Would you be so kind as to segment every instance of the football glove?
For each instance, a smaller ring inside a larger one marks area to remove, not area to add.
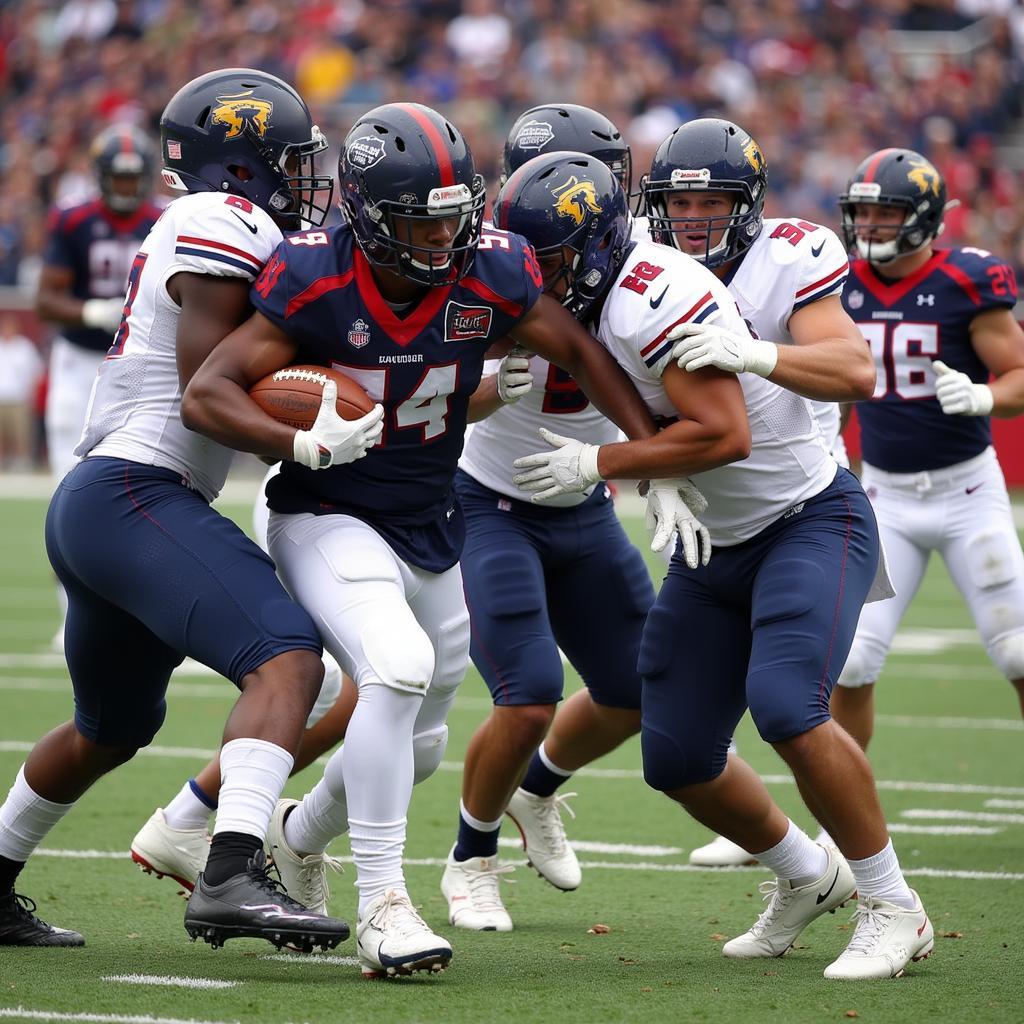
[[[778,347],[773,343],[744,336],[717,325],[706,323],[683,323],[673,329],[667,336],[668,340],[676,342],[672,350],[672,356],[683,370],[692,372],[707,366],[714,366],[724,371],[733,373],[750,372],[767,378],[775,368],[778,356]]]
[[[544,428],[540,428],[540,436],[556,449],[550,452],[540,452],[516,459],[512,465],[518,470],[527,470],[513,477],[513,482],[526,491],[534,492],[531,499],[535,504],[564,494],[581,492],[601,479],[597,466],[599,446],[588,444],[556,434]]]
[[[88,299],[83,304],[81,318],[84,326],[113,332],[119,327],[125,304],[124,297],[105,299]]]
[[[519,350],[514,348],[501,360],[497,375],[497,390],[500,400],[505,404],[512,404],[529,393],[533,386],[533,377],[530,369],[529,358]]]
[[[337,386],[334,380],[328,379],[323,388],[320,410],[310,430],[297,430],[293,443],[294,460],[314,471],[351,462],[363,457],[370,448],[380,439],[383,429],[384,408],[379,403],[361,418],[351,421],[340,418],[336,410]]]
[[[994,397],[988,385],[974,383],[968,375],[947,366],[944,362],[937,360],[931,363],[936,375],[936,396],[945,415],[976,416],[987,416],[991,414],[994,403]]]
[[[654,552],[661,552],[677,532],[682,542],[684,559],[688,567],[695,569],[700,565],[707,565],[711,555],[711,544],[709,531],[697,518],[707,509],[707,501],[696,486],[688,479],[653,480],[647,493],[646,524],[653,533],[651,548]]]

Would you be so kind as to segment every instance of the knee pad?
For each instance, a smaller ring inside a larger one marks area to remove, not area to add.
[[[411,614],[404,608],[405,615],[396,619],[383,612],[378,619],[364,627],[360,638],[364,657],[375,676],[383,685],[401,691],[421,694],[425,693],[434,674],[435,652],[429,638],[417,624],[412,628],[400,628],[403,624],[411,621]]]
[[[448,728],[446,724],[439,727],[413,736],[414,778],[414,785],[426,780],[438,769],[445,753],[448,739]]]
[[[470,620],[468,611],[464,606],[460,614],[441,625],[435,639],[436,649],[433,676],[430,684],[432,689],[455,690],[464,678],[469,663],[470,641]]]
[[[978,589],[986,590],[1012,582],[1016,578],[1019,558],[1019,546],[1017,540],[1006,529],[998,528],[985,530],[972,537],[967,547],[968,557],[968,570],[972,581]]]
[[[887,651],[884,646],[868,637],[856,636],[839,677],[836,681],[836,685],[848,688],[857,688],[877,682],[885,662]]]
[[[307,720],[305,728],[309,729],[323,718],[336,702],[341,693],[343,676],[340,666],[334,657],[325,650],[322,656],[325,670],[320,692]]]
[[[1024,678],[1024,630],[1018,630],[989,642],[986,646],[991,660],[1007,679],[1014,680]]]

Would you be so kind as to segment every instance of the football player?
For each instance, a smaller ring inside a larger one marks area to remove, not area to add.
[[[36,846],[94,782],[151,741],[164,719],[166,689],[172,672],[188,654],[232,680],[242,692],[225,727],[219,814],[205,869],[186,908],[185,929],[216,946],[235,936],[263,937],[277,944],[332,947],[349,935],[346,922],[310,914],[266,875],[262,841],[322,680],[321,643],[312,618],[288,597],[268,557],[233,523],[210,508],[227,474],[232,452],[187,428],[180,415],[184,386],[211,349],[249,314],[249,287],[286,229],[322,220],[332,194],[331,178],[316,177],[312,161],[327,144],[298,94],[281,80],[259,71],[233,69],[200,76],[175,93],[160,119],[164,182],[184,194],[166,209],[133,260],[121,321],[96,380],[76,465],[65,475],[50,504],[46,525],[47,555],[70,596],[65,650],[75,695],[75,718],[52,731],[35,745],[0,811],[0,945],[82,945],[82,935],[39,921],[31,900],[14,892],[15,879]],[[332,460],[355,459],[379,436],[379,411],[351,424],[334,417],[330,440]]]
[[[541,278],[532,249],[517,235],[482,229],[484,187],[462,133],[439,113],[421,105],[395,102],[360,116],[340,148],[339,183],[345,225],[291,236],[278,247],[252,290],[256,314],[220,345],[191,381],[182,407],[191,426],[216,439],[264,455],[294,444],[294,450],[268,488],[270,551],[288,588],[315,618],[328,647],[360,690],[344,746],[329,760],[323,779],[301,803],[282,802],[268,838],[287,888],[321,904],[323,871],[312,870],[331,839],[348,830],[359,888],[357,951],[364,975],[380,976],[442,969],[451,959],[451,946],[422,920],[408,896],[402,864],[411,787],[437,770],[447,743],[446,717],[469,658],[469,618],[458,561],[465,535],[463,511],[452,484],[462,447],[470,398],[481,378],[486,351],[505,334],[564,368],[631,437],[653,436],[656,425],[612,358],[554,301],[541,295]],[[384,434],[364,459],[338,466],[320,424],[298,435],[266,416],[245,393],[254,380],[296,361],[332,365],[354,377],[385,409]]]
[[[95,199],[57,207],[51,212],[48,227],[49,236],[36,296],[37,315],[58,325],[61,333],[51,343],[45,423],[49,465],[57,483],[77,460],[73,451],[80,438],[93,382],[121,319],[129,273],[138,248],[162,212],[152,199],[154,149],[148,137],[136,127],[126,125],[107,128],[93,140],[91,155],[100,195]],[[57,589],[62,621],[52,643],[55,649],[62,650],[66,596],[62,587]]]
[[[729,372],[753,372],[813,400],[812,407],[827,444],[841,466],[848,466],[837,404],[865,397],[874,385],[873,366],[855,325],[843,308],[840,297],[848,272],[847,252],[830,229],[799,218],[763,218],[768,179],[765,158],[757,142],[741,127],[719,118],[688,121],[666,138],[654,156],[649,174],[642,181],[643,206],[656,241],[671,245],[700,261],[726,284],[750,330],[750,337],[732,337],[715,322],[681,326],[674,356],[682,369],[691,371],[710,364]],[[726,866],[753,862],[750,854],[720,836],[689,854],[692,865]]]
[[[625,368],[653,412],[669,424],[654,438],[596,446],[546,433],[551,450],[520,458],[516,482],[541,502],[588,489],[606,472],[653,479],[647,509],[664,526],[685,510],[676,487],[662,479],[690,476],[709,501],[703,519],[717,552],[709,564],[690,568],[679,545],[644,628],[637,665],[642,679],[642,744],[645,778],[709,827],[756,854],[778,877],[763,886],[769,905],[749,931],[725,944],[723,954],[737,959],[781,956],[809,922],[859,893],[857,925],[847,950],[824,971],[827,978],[891,977],[933,949],[933,929],[917,895],[907,886],[890,842],[868,762],[857,744],[829,719],[827,698],[853,638],[857,617],[879,571],[880,551],[872,507],[856,479],[832,459],[807,400],[753,372],[735,374],[710,366],[686,373],[675,364],[673,333],[679,325],[710,322],[747,343],[752,340],[725,284],[697,261],[675,249],[649,242],[628,245],[627,199],[607,167],[583,155],[555,154],[532,161],[509,179],[495,202],[494,223],[535,243],[546,285],[567,302]],[[826,822],[839,847],[818,845],[782,813],[750,766],[726,753],[735,727],[748,706],[760,734],[787,763],[819,820]],[[569,181],[590,184],[592,202],[580,205],[583,223],[601,224],[578,253],[572,243],[579,226],[560,215],[559,195]]]
[[[1003,478],[991,441],[990,416],[1010,417],[1024,412],[1024,335],[1014,316],[1017,288],[1013,269],[1002,260],[978,248],[936,248],[947,203],[946,186],[939,172],[923,155],[895,147],[874,153],[861,162],[840,200],[844,237],[855,258],[843,302],[865,339],[879,371],[872,398],[857,404],[863,447],[863,481],[875,508],[892,573],[896,599],[864,609],[849,657],[832,698],[832,715],[866,748],[873,728],[873,693],[899,622],[921,583],[931,552],[938,552],[967,603],[992,662],[1014,684],[1024,712],[1024,563]]]

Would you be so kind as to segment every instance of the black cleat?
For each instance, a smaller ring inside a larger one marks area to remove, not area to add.
[[[36,903],[28,897],[12,892],[0,897],[0,946],[63,947],[80,947],[85,945],[83,936],[77,932],[52,926],[35,916]]]
[[[310,954],[316,946],[326,950],[334,948],[350,934],[349,926],[345,921],[315,913],[288,896],[282,885],[267,874],[264,851],[259,850],[249,862],[247,870],[215,886],[206,884],[203,873],[199,875],[185,912],[184,927],[192,939],[201,938],[215,948],[222,946],[227,939],[241,937],[264,938],[278,948],[286,947]]]

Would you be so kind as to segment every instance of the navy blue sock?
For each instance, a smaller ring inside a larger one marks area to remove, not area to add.
[[[476,828],[465,821],[460,812],[458,836],[453,855],[454,859],[460,862],[476,857],[491,857],[496,856],[500,831],[500,827],[492,831],[484,831]]]
[[[570,776],[557,773],[550,770],[541,758],[538,750],[533,755],[521,786],[527,792],[540,797],[551,797],[561,785],[565,783]]]

